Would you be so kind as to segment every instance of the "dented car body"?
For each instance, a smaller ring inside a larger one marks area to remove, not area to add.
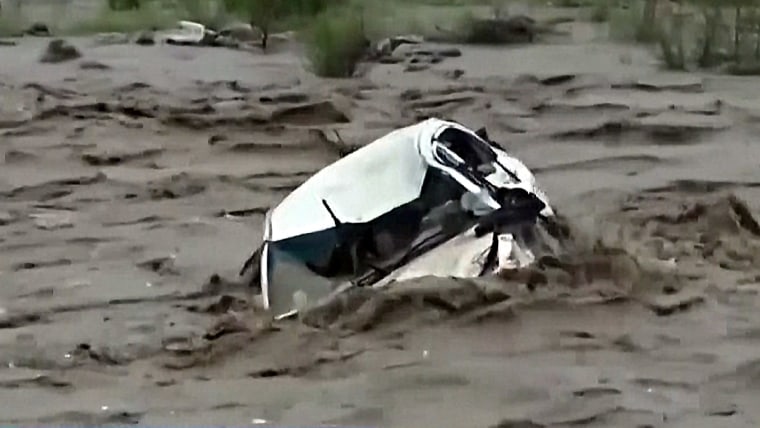
[[[397,280],[430,275],[475,277],[505,269],[517,268],[533,262],[525,232],[554,213],[545,195],[537,186],[532,172],[520,161],[489,140],[485,129],[475,132],[455,122],[430,118],[417,124],[396,130],[324,168],[307,180],[267,213],[264,224],[263,244],[246,265],[257,270],[265,306],[279,316],[285,316],[347,287],[360,286],[383,286]]]

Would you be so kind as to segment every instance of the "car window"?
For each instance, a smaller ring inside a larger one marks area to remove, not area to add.
[[[480,167],[484,165],[490,164],[497,158],[489,146],[476,136],[469,133],[453,127],[449,127],[440,133],[437,138],[437,141],[453,152],[462,159],[465,163],[474,168]]]

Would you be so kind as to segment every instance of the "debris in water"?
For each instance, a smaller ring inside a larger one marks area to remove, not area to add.
[[[58,212],[54,211],[47,211],[49,212],[34,213],[29,215],[29,217],[33,218],[37,228],[44,230],[54,230],[74,227],[72,217],[72,213],[67,211],[62,211]]]
[[[77,48],[62,39],[53,39],[48,45],[46,49],[40,58],[40,63],[59,63],[80,58],[81,54]]]

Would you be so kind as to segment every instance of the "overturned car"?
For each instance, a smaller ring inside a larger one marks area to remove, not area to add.
[[[241,274],[254,269],[253,281],[260,283],[264,305],[282,318],[348,287],[363,286],[380,287],[399,280],[428,275],[472,277],[523,267],[533,262],[531,247],[536,225],[550,220],[555,214],[545,195],[536,185],[534,176],[526,166],[489,139],[486,130],[473,131],[455,122],[429,118],[417,124],[396,130],[346,156],[316,173],[269,211],[265,218],[263,243],[246,263]]]

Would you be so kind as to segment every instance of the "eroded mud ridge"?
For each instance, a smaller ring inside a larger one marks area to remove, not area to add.
[[[96,62],[106,67],[85,67],[77,61],[12,74],[0,86],[4,102],[0,115],[0,252],[0,384],[1,420],[8,423],[213,423],[340,424],[386,426],[756,426],[757,344],[760,229],[755,218],[760,198],[756,163],[760,150],[750,143],[756,111],[697,78],[653,74],[632,79],[587,73],[483,78],[470,76],[471,51],[410,74],[399,64],[378,64],[360,79],[326,83],[294,72],[296,61],[282,53],[240,64],[239,52],[214,50],[210,62],[228,64],[240,80],[193,75],[197,50],[145,46],[139,73],[121,55],[79,45],[83,62]],[[503,277],[466,280],[430,278],[397,283],[385,290],[356,289],[291,321],[273,322],[235,273],[258,243],[264,212],[320,168],[394,129],[433,116],[455,119],[471,127],[486,126],[491,137],[528,164],[561,213],[568,237],[559,250],[542,252],[535,267]],[[24,43],[8,48],[21,55]]]

